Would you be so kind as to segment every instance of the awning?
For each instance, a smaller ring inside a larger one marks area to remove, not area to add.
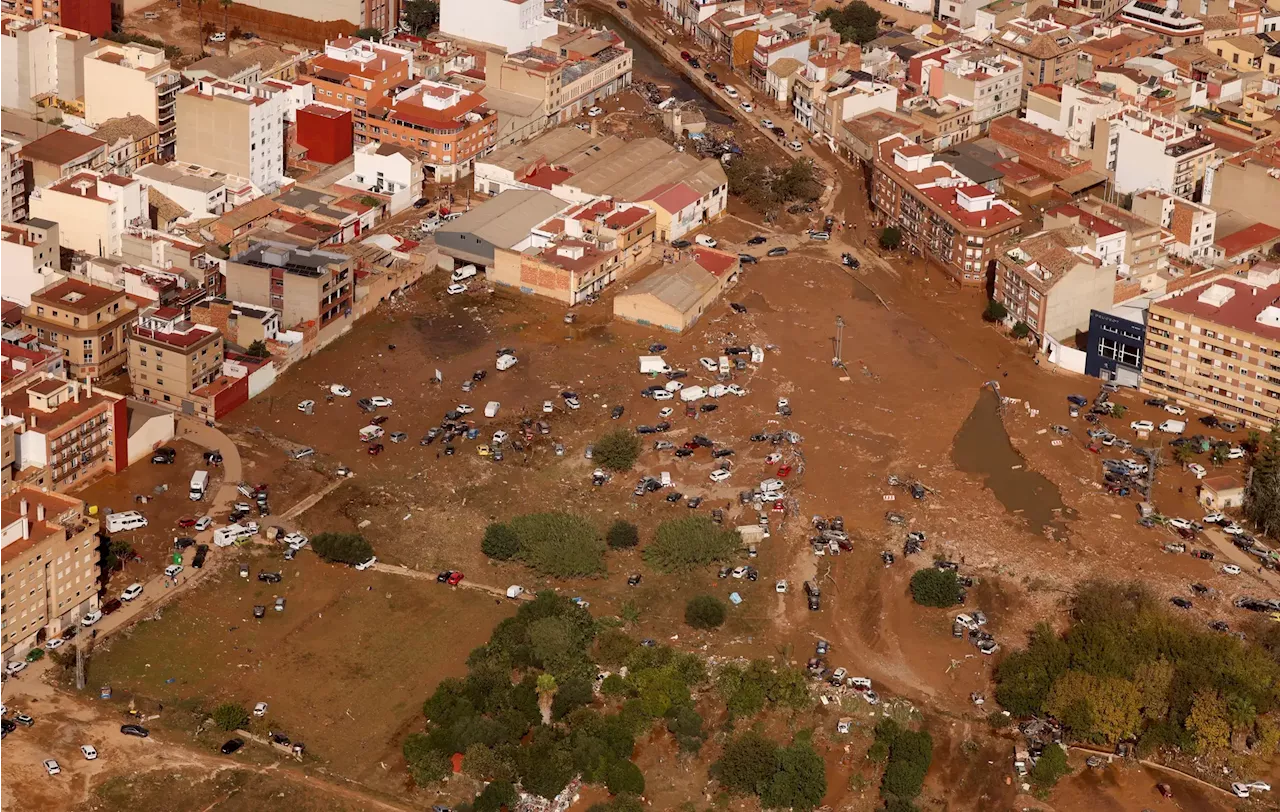
[[[1092,187],[1106,182],[1108,176],[1094,170],[1088,170],[1080,174],[1069,177],[1054,183],[1055,188],[1073,196],[1082,192]]]

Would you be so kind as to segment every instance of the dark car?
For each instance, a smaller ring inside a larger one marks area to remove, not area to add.
[[[697,509],[701,505],[704,500],[704,498],[700,496],[696,497],[691,497],[687,502],[687,507],[691,509]]]
[[[755,264],[758,262],[758,258],[751,254],[745,253],[741,253],[737,255],[742,264]]]
[[[718,449],[712,452],[712,458],[721,458],[731,456],[735,454],[734,450],[730,449]]]
[[[121,726],[120,731],[122,734],[142,738],[146,738],[150,735],[147,728],[134,724],[126,724]]]
[[[168,447],[163,447],[156,450],[153,454],[151,461],[154,464],[174,464],[176,456],[176,450]]]
[[[706,80],[716,84],[719,81],[717,75],[712,72],[705,72],[703,75]]]
[[[860,262],[852,255],[848,253],[843,253],[841,260],[843,265],[855,270],[860,268]]]
[[[807,598],[808,609],[811,611],[819,611],[821,607],[820,604],[820,597],[815,595],[808,595]]]
[[[117,597],[104,602],[100,607],[100,611],[105,615],[109,615],[120,609],[123,605]]]
[[[767,242],[767,238],[758,234],[757,236],[754,236],[747,241],[747,244],[752,246],[757,245],[763,244]]]
[[[620,405],[613,408],[611,412],[611,419],[615,420],[620,419],[623,415],[625,410],[623,406]]]
[[[1160,398],[1148,398],[1144,400],[1144,405],[1161,408],[1167,405],[1167,400]]]
[[[771,249],[767,252],[767,256],[772,257],[780,257],[788,254],[788,248],[780,246]]]
[[[414,202],[413,207],[419,209],[424,208],[431,203],[425,198],[420,198]]]
[[[1183,609],[1190,609],[1193,605],[1190,600],[1180,597],[1175,597],[1170,599],[1171,604]]]
[[[778,126],[771,127],[771,131],[777,138],[782,138],[786,136],[786,131],[782,127]]]
[[[223,460],[222,456],[219,452],[213,451],[205,451],[203,455],[204,461],[209,464],[216,465],[220,465]]]
[[[1218,418],[1213,415],[1206,415],[1199,418],[1200,422],[1204,425],[1211,428],[1218,426],[1219,422]]]
[[[381,415],[374,418],[370,421],[370,425],[380,426],[386,423],[389,418],[385,415]]]
[[[178,550],[183,550],[195,544],[195,540],[189,537],[178,537],[174,539],[174,547]]]
[[[678,492],[671,492],[666,498],[667,503],[675,503],[680,501],[684,498],[682,493]]]
[[[196,551],[191,563],[192,567],[197,569],[203,567],[209,549],[208,545],[201,544],[196,546]]]
[[[694,435],[690,442],[694,443],[698,447],[711,448],[715,445],[710,439],[702,435]]]
[[[671,425],[668,421],[664,421],[657,424],[654,428],[656,432],[666,432],[671,429]]]
[[[692,243],[690,241],[682,239],[678,239],[673,241],[672,241],[671,245],[676,248],[681,249],[690,247]]]
[[[696,57],[691,57],[688,61],[688,63],[691,67],[696,69],[701,67],[700,60]]]
[[[676,457],[680,457],[681,458],[690,456],[694,453],[692,449],[684,448],[679,448],[674,452]]]
[[[736,313],[743,314],[749,311],[746,306],[736,302],[730,302],[730,308]]]
[[[483,381],[487,376],[487,370],[478,370],[472,374],[472,381],[478,382]]]
[[[265,617],[266,609],[265,605],[255,605],[252,610],[254,618],[261,619]],[[290,549],[289,552],[293,552]]]
[[[7,737],[8,734],[16,730],[16,724],[10,720],[4,719],[0,724],[0,738]]]
[[[642,574],[633,574],[628,577],[627,582],[629,586],[636,586],[640,584],[642,580]]]
[[[385,448],[383,444],[379,443],[376,443],[368,447],[368,454],[375,456],[381,453]]]
[[[233,738],[224,743],[220,748],[220,752],[225,755],[234,753],[243,747],[244,741],[238,738]]]
[[[700,406],[700,411],[705,413],[714,411],[718,408],[718,404],[711,403],[707,403]]]
[[[281,573],[277,572],[272,572],[262,571],[258,573],[257,577],[259,581],[267,583],[280,583],[282,579]]]
[[[443,571],[438,574],[437,579],[437,583],[447,583],[449,579],[453,573],[452,571]]]
[[[636,427],[636,434],[649,434],[656,433],[656,429],[654,427],[646,425],[641,425]]]
[[[681,369],[677,369],[667,373],[666,376],[669,380],[675,380],[687,377],[688,373],[686,370]]]

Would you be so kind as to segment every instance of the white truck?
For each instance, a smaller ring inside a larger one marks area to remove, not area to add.
[[[496,369],[499,371],[504,371],[509,369],[516,365],[518,360],[517,357],[511,354],[503,354],[496,359]]]
[[[665,374],[672,371],[671,368],[661,356],[639,356],[639,370],[640,374],[653,374],[658,373]]]
[[[205,497],[209,480],[209,475],[207,470],[197,470],[192,475],[189,486],[189,499],[192,501],[200,501]]]
[[[707,396],[707,390],[700,386],[690,386],[682,389],[679,392],[680,399],[684,402],[691,402],[699,400]]]
[[[142,514],[136,511],[126,511],[117,513],[112,513],[107,516],[107,529],[109,533],[114,533],[134,530],[147,526],[147,520]]]
[[[1163,432],[1175,434],[1182,434],[1185,430],[1186,426],[1186,422],[1182,420],[1166,420],[1159,425],[1158,429]]]

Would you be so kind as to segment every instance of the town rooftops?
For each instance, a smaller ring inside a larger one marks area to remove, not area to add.
[[[0,503],[0,521],[5,529],[6,542],[0,552],[0,561],[8,563],[36,544],[52,536],[66,534],[64,523],[68,526],[83,519],[83,501],[57,493],[47,492],[31,486],[21,486]],[[19,522],[26,522],[27,532],[10,532],[9,528]]]
[[[649,295],[678,312],[685,313],[717,286],[717,278],[707,271],[693,259],[681,265],[664,265],[643,279],[631,285],[623,295],[630,297],[642,295]]]
[[[720,277],[726,274],[730,269],[738,267],[740,262],[737,256],[724,252],[702,247],[692,249],[692,255],[695,262],[704,270],[716,277]]]
[[[544,191],[516,189],[506,191],[474,207],[460,217],[441,226],[436,234],[455,235],[470,235],[498,247],[510,248],[529,236],[530,230],[567,208],[566,202]]]
[[[288,272],[313,277],[322,276],[329,271],[329,266],[342,264],[348,261],[348,257],[339,253],[317,250],[306,250],[285,244],[262,241],[254,244],[244,252],[232,257],[232,262],[259,267],[279,267]]]
[[[526,249],[525,254],[536,258],[544,264],[560,268],[567,271],[580,274],[601,264],[611,256],[615,255],[618,251],[601,251],[595,243],[571,237],[564,237],[542,248],[534,248]]]
[[[1223,252],[1224,257],[1231,258],[1263,246],[1280,238],[1280,230],[1265,223],[1258,222],[1240,230],[1215,240],[1215,246]]]
[[[1273,270],[1267,273],[1250,272],[1249,278],[1222,276],[1185,289],[1170,297],[1157,301],[1154,305],[1208,322],[1265,338],[1272,341],[1280,341],[1280,281]]]
[[[651,201],[660,206],[665,210],[673,214],[680,212],[697,202],[701,197],[696,190],[681,182],[661,184],[638,196],[638,200]]]
[[[1106,220],[1084,211],[1073,205],[1066,204],[1045,212],[1046,216],[1058,215],[1076,219],[1080,227],[1090,233],[1100,237],[1112,236],[1121,233],[1125,230]]]
[[[160,344],[184,351],[215,340],[220,334],[217,328],[205,325],[194,324],[187,321],[178,321],[173,323],[175,329],[144,328],[135,326],[132,339],[154,344]],[[180,310],[175,313],[163,313],[164,307],[153,313],[159,319],[171,319],[182,314]]]
[[[19,154],[24,160],[62,166],[86,157],[95,151],[105,149],[106,142],[98,138],[78,134],[66,129],[56,129],[48,134],[29,143],[20,150]]]
[[[69,278],[46,287],[32,294],[32,306],[39,304],[80,314],[89,314],[125,296],[123,291],[90,283],[82,280]]]
[[[130,115],[106,120],[95,130],[95,136],[108,144],[127,138],[135,141],[145,139],[158,133],[158,128],[139,115]]]

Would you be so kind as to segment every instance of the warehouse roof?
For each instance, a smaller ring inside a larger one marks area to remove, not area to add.
[[[497,247],[510,248],[528,236],[531,230],[567,207],[565,202],[551,194],[538,190],[509,190],[477,206],[454,221],[445,224],[437,231],[437,240],[441,234],[465,234],[472,235]]]

